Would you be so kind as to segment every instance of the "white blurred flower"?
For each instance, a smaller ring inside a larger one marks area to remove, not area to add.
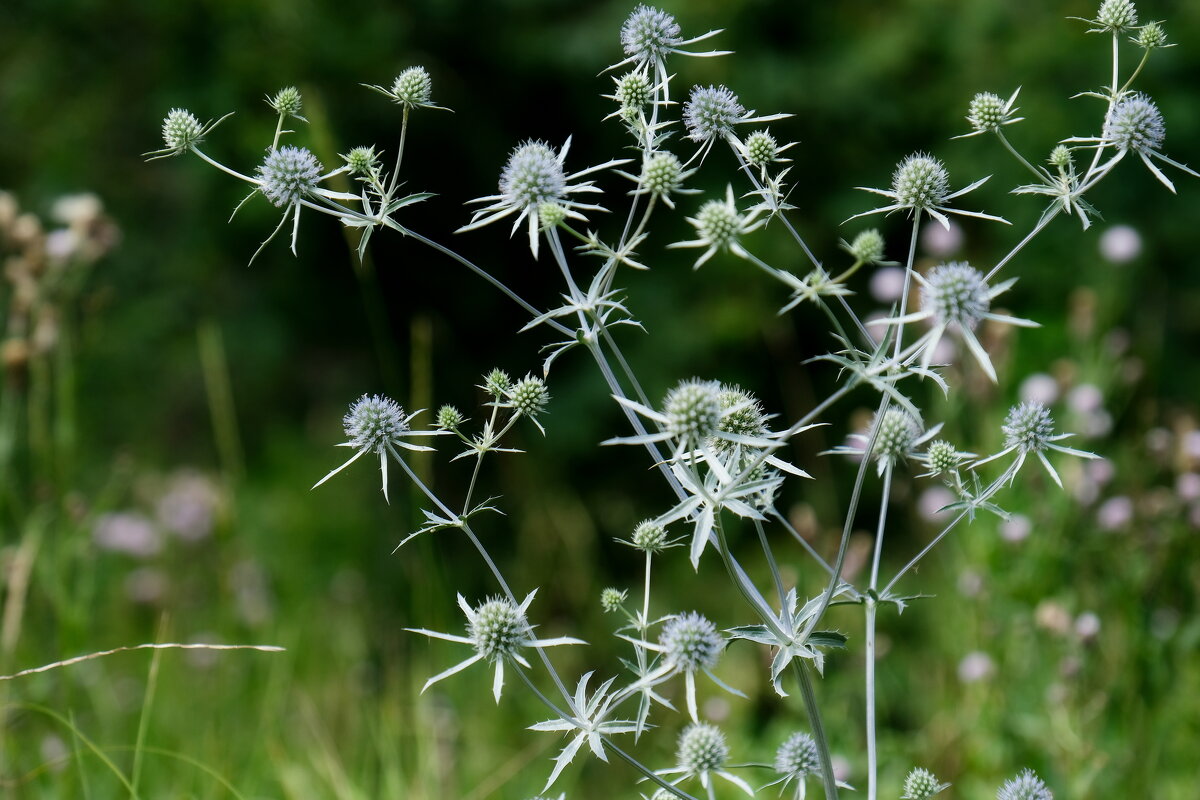
[[[1038,402],[1049,407],[1057,401],[1059,394],[1059,387],[1056,379],[1045,373],[1034,373],[1025,379],[1020,385],[1019,392],[1020,400],[1025,401]]]
[[[899,300],[903,292],[905,269],[898,267],[886,267],[878,270],[870,277],[869,290],[873,298],[879,302],[889,304]]]
[[[1027,516],[1020,514],[1013,514],[1006,520],[1000,523],[1000,531],[1002,538],[1010,542],[1020,542],[1027,538],[1030,534],[1032,530],[1032,522]]]
[[[995,673],[995,665],[991,657],[980,651],[975,651],[967,654],[960,662],[957,673],[960,681],[964,683],[976,683],[990,678]]]
[[[1127,527],[1133,519],[1134,509],[1132,500],[1126,496],[1118,496],[1107,499],[1097,510],[1096,517],[1097,523],[1102,530],[1113,531]]]
[[[99,548],[146,559],[157,554],[162,550],[162,537],[150,520],[143,515],[135,512],[120,512],[102,515],[96,522],[92,532],[93,540]]]
[[[1101,236],[1099,240],[1099,251],[1104,259],[1115,264],[1123,264],[1133,260],[1139,256],[1142,250],[1142,239],[1137,230],[1127,225],[1115,225],[1107,229]]]
[[[962,228],[955,221],[950,221],[949,227],[943,227],[940,223],[930,222],[924,225],[921,232],[921,243],[925,251],[931,256],[938,259],[948,258],[956,254],[962,247],[965,238]]]

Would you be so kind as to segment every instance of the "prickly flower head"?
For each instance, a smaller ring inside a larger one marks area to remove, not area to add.
[[[678,191],[682,186],[684,175],[683,166],[678,157],[671,153],[659,150],[644,163],[642,175],[640,179],[641,188],[648,194],[664,197]]]
[[[484,377],[484,383],[483,387],[487,393],[498,399],[507,394],[512,385],[512,381],[509,375],[503,370],[497,368],[494,369]]]
[[[1137,12],[1134,3],[1129,0],[1102,0],[1095,22],[1101,29],[1116,34],[1124,32],[1137,26]]]
[[[686,672],[692,672],[702,669],[710,669],[716,665],[724,645],[724,640],[713,623],[697,612],[689,612],[672,618],[665,624],[659,639],[659,644],[663,647],[667,664]]]
[[[546,142],[532,140],[519,145],[510,155],[507,163],[502,172],[499,184],[500,193],[512,205],[520,207],[538,206],[542,203],[561,201],[565,196],[566,178],[557,154]]]
[[[933,311],[935,319],[940,323],[948,323],[966,330],[973,330],[990,308],[989,290],[982,274],[967,263],[952,262],[934,267],[925,277],[925,283],[921,289],[922,306]]]
[[[997,792],[997,800],[1053,800],[1053,794],[1039,777],[1031,769],[1025,769],[1017,777],[1006,782]]]
[[[858,234],[846,248],[849,253],[864,264],[874,264],[883,260],[885,243],[883,237],[877,229],[868,229]]]
[[[370,450],[382,453],[385,447],[398,441],[410,428],[408,420],[402,407],[391,399],[381,395],[364,395],[353,404],[343,419],[344,430],[351,446],[357,450]]]
[[[631,542],[637,548],[648,553],[658,553],[667,547],[667,533],[664,526],[652,520],[644,520],[636,526],[631,536]]]
[[[931,475],[940,475],[954,472],[959,466],[963,456],[949,442],[939,439],[930,444],[926,452],[926,460]]]
[[[361,176],[369,176],[377,170],[379,165],[378,158],[373,146],[360,146],[354,148],[342,157],[348,170],[352,175]]]
[[[898,205],[905,208],[918,209],[926,209],[942,205],[949,194],[949,176],[944,164],[938,159],[922,153],[907,156],[898,166],[893,175],[893,190]]]
[[[889,408],[876,422],[877,431],[874,452],[879,458],[892,460],[905,458],[921,435],[920,426],[909,411],[898,408]]]
[[[1051,152],[1048,158],[1048,163],[1059,169],[1066,170],[1073,164],[1073,158],[1070,150],[1066,145],[1058,144]]]
[[[527,376],[515,384],[508,392],[509,402],[516,411],[527,416],[535,417],[544,411],[550,397],[544,381],[535,377]]]
[[[668,432],[686,444],[697,445],[717,432],[722,414],[719,385],[715,382],[692,379],[680,383],[666,395],[663,406]]]
[[[187,110],[177,108],[171,110],[163,122],[162,133],[166,149],[179,153],[202,141],[203,127],[197,118]]]
[[[774,766],[777,773],[782,776],[803,780],[807,775],[819,772],[819,765],[816,741],[810,734],[803,732],[795,732],[778,748],[775,758]]]
[[[1133,150],[1139,152],[1157,151],[1165,140],[1165,128],[1162,115],[1158,108],[1146,95],[1139,93],[1124,98],[1115,105],[1105,122],[1103,132],[1104,139],[1114,144],[1121,150]]]
[[[475,608],[473,618],[468,621],[468,634],[478,654],[491,661],[496,661],[514,654],[531,639],[531,629],[524,614],[509,600],[502,598],[491,598]]]
[[[762,167],[773,161],[777,156],[779,149],[776,139],[766,130],[754,132],[747,137],[745,143],[748,162],[753,166]]]
[[[1049,411],[1042,403],[1034,401],[1025,401],[1011,408],[1001,431],[1005,434],[1005,447],[1018,449],[1023,453],[1038,452],[1046,449],[1053,435],[1054,423]]]
[[[257,173],[263,195],[277,207],[289,206],[297,203],[316,189],[323,167],[308,149],[288,145],[269,152]]]
[[[981,132],[996,132],[1007,120],[1006,102],[996,94],[989,92],[982,92],[976,94],[969,104],[967,119],[974,130]]]
[[[296,87],[285,87],[272,97],[268,98],[267,102],[275,112],[283,116],[298,116],[302,108],[302,95]]]
[[[414,66],[405,69],[397,77],[393,83],[391,90],[396,102],[410,109],[419,106],[431,104],[432,78],[423,66]]]
[[[691,140],[697,142],[704,142],[730,134],[733,128],[746,114],[746,110],[740,103],[736,95],[725,86],[694,86],[689,99],[685,102],[683,112],[684,122]]]
[[[1138,34],[1134,40],[1138,45],[1147,50],[1157,48],[1167,47],[1167,36],[1160,22],[1150,22],[1138,29]]]
[[[688,774],[696,775],[719,770],[724,766],[729,756],[729,747],[723,734],[717,727],[707,723],[694,723],[685,729],[678,740],[677,759],[680,767],[684,768]]]
[[[699,238],[713,248],[724,249],[737,242],[743,231],[743,220],[736,207],[726,201],[720,200],[709,200],[702,205],[695,219]]]
[[[928,800],[951,785],[939,782],[936,776],[928,770],[919,767],[913,769],[905,778],[903,794],[901,800]]]
[[[620,609],[627,596],[627,592],[613,587],[609,587],[602,590],[600,598],[600,603],[602,608],[605,613],[612,613]]]
[[[652,95],[652,88],[649,78],[641,71],[632,71],[616,79],[616,90],[615,95],[622,108],[636,111],[650,102]]]
[[[680,27],[673,16],[659,9],[639,4],[622,25],[620,36],[625,53],[642,61],[649,61],[661,58],[682,42]]]

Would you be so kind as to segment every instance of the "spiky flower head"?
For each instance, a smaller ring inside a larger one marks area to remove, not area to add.
[[[762,437],[767,431],[766,416],[759,401],[752,394],[735,385],[726,385],[721,388],[719,398],[723,413],[718,426],[721,432],[753,437]]]
[[[1165,128],[1162,114],[1154,103],[1145,94],[1137,93],[1121,99],[1112,109],[1105,122],[1102,137],[1122,150],[1133,150],[1139,152],[1157,151],[1165,140]]]
[[[1130,30],[1137,26],[1137,12],[1134,3],[1130,0],[1102,0],[1095,22],[1101,30],[1117,34]]]
[[[324,167],[308,149],[289,145],[269,152],[257,171],[261,192],[276,207],[290,206],[298,203],[315,190]]]
[[[498,399],[506,395],[512,385],[512,381],[509,375],[503,370],[497,368],[494,369],[484,377],[484,383],[483,387],[487,393]]]
[[[637,548],[651,554],[660,552],[667,547],[667,532],[663,525],[652,520],[644,520],[636,526],[631,536],[631,542]]]
[[[779,775],[802,780],[811,774],[818,773],[820,769],[816,742],[812,736],[805,732],[796,732],[781,744],[776,753],[774,765],[776,771]]]
[[[1001,431],[1005,434],[1005,447],[1018,449],[1023,453],[1038,452],[1044,450],[1050,442],[1054,427],[1053,418],[1044,404],[1036,401],[1025,401],[1011,408]]]
[[[1032,770],[1027,768],[1016,777],[1007,781],[997,792],[997,800],[1053,800],[1053,794],[1039,777]]]
[[[726,86],[711,86],[706,87],[694,86],[688,101],[684,103],[683,116],[689,139],[701,143],[720,137],[725,137],[731,133],[734,125],[745,117],[747,111],[740,103],[736,95]]]
[[[868,229],[858,234],[845,249],[857,260],[865,264],[875,264],[883,261],[885,243],[883,237],[877,229]]]
[[[679,766],[689,774],[698,775],[719,770],[723,767],[729,756],[729,748],[724,735],[717,727],[708,723],[694,723],[685,728],[678,740],[677,758]]]
[[[532,638],[532,632],[524,613],[507,598],[490,598],[474,609],[473,618],[468,620],[467,633],[479,655],[494,662],[514,654]]]
[[[456,407],[447,404],[440,407],[436,416],[436,423],[438,427],[444,430],[456,431],[464,422],[464,418],[462,414]]]
[[[622,25],[620,36],[625,54],[641,61],[650,61],[662,58],[674,48],[682,43],[681,28],[673,16],[659,9],[639,4]]]
[[[723,638],[711,621],[696,612],[689,612],[672,618],[664,626],[659,638],[659,644],[663,649],[667,665],[688,673],[702,669],[710,669],[716,665],[725,643]]]
[[[719,383],[694,378],[682,382],[667,393],[663,405],[663,410],[667,420],[667,430],[686,446],[699,444],[717,432],[722,414]]]
[[[274,111],[282,116],[298,117],[302,107],[302,95],[296,87],[285,87],[272,97],[267,97],[267,102]]]
[[[353,148],[349,153],[342,156],[348,170],[352,175],[368,177],[374,173],[379,167],[378,157],[373,146],[361,146]]]
[[[609,587],[602,590],[600,598],[600,603],[602,608],[605,613],[613,613],[621,608],[627,596],[627,592],[613,587]]]
[[[364,395],[353,403],[343,419],[344,429],[350,445],[356,450],[370,450],[381,454],[388,445],[394,445],[410,428],[407,417],[399,404],[384,395]]]
[[[1048,163],[1057,168],[1063,170],[1069,169],[1073,163],[1073,158],[1070,150],[1066,145],[1058,144],[1051,152],[1048,158]]]
[[[967,119],[974,130],[980,132],[994,132],[1009,121],[1008,107],[1002,98],[992,92],[982,92],[976,94],[970,102],[968,110]]]
[[[499,185],[500,193],[516,206],[537,206],[542,203],[562,200],[565,196],[566,178],[557,154],[546,142],[532,140],[521,144],[511,153],[501,175]]]
[[[925,282],[921,288],[922,307],[932,309],[936,322],[954,325],[966,330],[973,330],[990,308],[989,289],[981,272],[966,263],[952,262],[936,266],[925,276]]]
[[[1152,21],[1141,27],[1133,41],[1143,48],[1148,50],[1157,48],[1168,47],[1167,38],[1165,31],[1160,23],[1156,21]]]
[[[743,230],[742,218],[736,207],[722,200],[709,200],[702,205],[696,216],[697,229],[699,237],[713,247],[723,249],[737,242]]]
[[[913,769],[907,776],[904,783],[904,793],[901,800],[927,800],[950,786],[950,784],[939,782],[936,776],[928,770],[919,767]]]
[[[906,457],[921,434],[920,426],[910,412],[899,408],[890,408],[875,422],[876,434],[874,452],[879,458],[893,461]]]
[[[163,139],[167,150],[177,154],[182,152],[202,141],[204,127],[195,116],[185,109],[176,108],[171,110],[163,121],[162,130]]]
[[[644,72],[635,70],[627,73],[616,79],[616,88],[615,95],[623,110],[637,111],[650,102],[652,97],[652,86],[650,80]]]
[[[939,475],[951,473],[958,469],[963,457],[951,443],[939,439],[930,444],[926,452],[925,461],[928,466],[930,475]]]
[[[649,194],[661,197],[665,197],[677,191],[681,188],[685,173],[683,166],[678,157],[669,152],[659,151],[644,162],[642,175],[639,182],[642,190]]]
[[[943,205],[949,194],[949,179],[948,172],[942,161],[926,154],[918,153],[906,157],[895,170],[892,184],[897,203],[900,207],[923,210]]]
[[[428,72],[423,66],[412,66],[404,70],[396,77],[391,88],[391,93],[397,103],[410,109],[420,106],[430,105],[431,101],[432,80]]]
[[[539,222],[539,226],[541,230],[548,230],[556,228],[564,223],[567,217],[567,210],[561,205],[554,202],[543,202],[537,206],[537,214]]]
[[[511,405],[518,413],[531,417],[535,417],[542,413],[550,398],[549,393],[542,379],[527,375],[512,386],[507,393]]]
[[[767,130],[753,132],[746,138],[745,147],[748,162],[753,166],[764,167],[775,159],[779,151],[778,142]]]

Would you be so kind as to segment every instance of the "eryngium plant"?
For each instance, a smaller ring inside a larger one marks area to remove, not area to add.
[[[675,498],[668,507],[652,509],[625,541],[642,554],[641,596],[610,586],[599,598],[604,610],[624,622],[614,631],[629,653],[620,663],[597,664],[572,680],[560,673],[545,649],[584,641],[570,636],[539,637],[531,603],[537,588],[523,587],[521,601],[475,530],[499,524],[497,499],[474,496],[483,463],[518,451],[503,444],[513,426],[526,417],[543,431],[553,405],[544,377],[512,378],[494,369],[480,381],[486,402],[469,415],[446,404],[426,431],[388,397],[362,395],[345,416],[346,443],[356,454],[319,484],[367,453],[379,456],[386,498],[388,464],[396,463],[427,499],[426,524],[399,543],[433,531],[467,539],[492,573],[498,594],[472,604],[459,595],[466,635],[409,630],[473,647],[475,654],[429,679],[425,688],[480,661],[489,662],[498,703],[506,674],[514,674],[551,715],[531,729],[565,735],[566,743],[547,772],[546,790],[585,753],[607,763],[615,754],[653,797],[713,795],[718,780],[752,797],[775,785],[801,799],[812,783],[833,800],[840,790],[812,681],[825,670],[826,650],[848,646],[847,638],[832,627],[850,607],[864,614],[862,760],[866,797],[930,798],[950,787],[923,767],[909,769],[902,785],[880,786],[877,747],[876,642],[881,610],[901,610],[917,596],[909,578],[932,549],[984,511],[1004,517],[1002,497],[1032,455],[1060,485],[1054,460],[1095,455],[1062,445],[1049,408],[1032,401],[1014,406],[1001,430],[1003,447],[981,457],[937,436],[943,425],[927,420],[919,402],[933,389],[957,393],[941,363],[951,358],[995,383],[1004,383],[978,330],[990,324],[1036,327],[1035,321],[994,311],[992,302],[1018,279],[993,280],[1060,215],[1075,216],[1086,230],[1098,212],[1087,197],[1131,152],[1172,192],[1159,163],[1197,174],[1164,154],[1166,116],[1149,96],[1130,87],[1153,51],[1168,45],[1161,22],[1140,25],[1133,2],[1104,0],[1087,30],[1112,38],[1111,82],[1083,95],[1097,100],[1093,135],[1062,137],[1039,167],[1008,142],[1017,96],[985,91],[963,101],[969,136],[992,136],[1034,179],[1012,191],[1049,199],[1032,230],[1011,235],[1012,246],[985,264],[943,263],[921,274],[914,265],[918,230],[928,220],[949,227],[949,214],[1007,225],[999,214],[962,209],[960,200],[989,177],[957,178],[933,152],[901,153],[886,188],[866,188],[889,202],[851,217],[900,212],[911,224],[908,241],[890,245],[876,229],[858,230],[849,244],[831,233],[810,244],[791,223],[788,170],[780,132],[746,127],[791,116],[750,112],[729,86],[693,86],[681,108],[672,101],[670,58],[728,54],[688,49],[720,31],[687,38],[679,21],[663,10],[639,4],[614,38],[614,122],[628,132],[634,154],[591,166],[568,165],[570,139],[557,147],[532,128],[511,151],[461,232],[474,232],[502,220],[521,230],[535,261],[544,247],[563,282],[563,305],[537,310],[486,269],[407,226],[402,212],[431,194],[400,194],[400,170],[410,115],[433,108],[434,79],[419,65],[405,69],[389,86],[364,84],[401,108],[400,143],[390,172],[373,146],[349,149],[342,165],[328,172],[305,147],[280,144],[286,118],[298,119],[303,100],[291,87],[267,99],[279,117],[274,139],[253,176],[214,161],[201,147],[215,127],[179,108],[169,112],[156,158],[192,152],[285,211],[279,227],[292,220],[295,251],[302,208],[331,217],[359,232],[360,258],[374,232],[390,227],[480,275],[531,315],[527,327],[552,330],[542,376],[562,354],[581,349],[593,361],[629,427],[603,444],[635,445],[645,452],[627,451],[636,468],[652,464]],[[735,166],[721,195],[685,207],[696,237],[664,245],[703,249],[694,266],[731,255],[782,286],[781,312],[818,313],[841,346],[815,363],[830,363],[838,387],[799,418],[777,423],[750,388],[721,383],[721,376],[638,376],[622,353],[621,326],[639,326],[619,282],[625,270],[650,268],[653,218],[694,192],[687,183],[712,151],[725,146]],[[780,458],[781,450],[853,395],[876,404],[872,425],[829,453],[860,460],[836,545],[823,553],[799,537],[774,502],[786,482],[811,478],[805,470]],[[726,647],[737,641],[761,645],[771,656],[762,680],[781,696],[800,692],[808,725],[757,761],[701,715],[699,672],[725,693],[744,696],[716,674]],[[651,563],[686,541],[691,564],[716,558],[743,602],[740,619],[714,622],[655,593]],[[940,481],[951,493],[940,532],[890,576],[883,573],[894,477],[906,469],[919,480]],[[408,439],[438,434],[456,440],[472,477],[463,497],[440,497],[418,478],[402,451],[429,449]],[[852,300],[848,280],[861,268],[883,265],[888,250],[906,254],[898,306],[872,330]],[[878,480],[882,491],[869,569],[861,580],[842,579],[851,532],[868,480]],[[786,579],[773,543],[776,531],[793,534],[826,578],[817,586]],[[786,231],[798,253],[781,266],[756,255],[755,234],[770,221]],[[1000,800],[1052,798],[1042,779],[1027,768],[998,788]],[[631,751],[644,737],[677,737],[675,764],[646,765]],[[734,530],[756,533],[764,568],[751,570],[729,547]],[[611,172],[635,183],[626,196],[601,201],[599,180]],[[360,184],[356,193],[330,191],[324,182],[345,172]],[[840,250],[853,261],[831,272],[816,252]],[[939,346],[946,337],[964,342],[969,359],[947,356]],[[1143,52],[1135,70],[1121,69],[1126,39]],[[652,402],[645,385],[673,385],[659,403]],[[616,225],[592,229],[604,210],[618,213]],[[919,289],[919,309],[909,309],[911,289]],[[683,683],[684,711],[671,701]],[[928,331],[911,334],[911,323],[927,323]]]

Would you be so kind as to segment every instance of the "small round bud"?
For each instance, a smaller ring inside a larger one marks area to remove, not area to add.
[[[740,103],[736,95],[725,86],[710,86],[706,87],[694,86],[688,101],[684,103],[683,115],[689,138],[696,142],[704,142],[730,134],[734,124],[738,123],[746,114],[746,110]]]
[[[1137,14],[1135,4],[1129,0],[1104,0],[1101,4],[1095,21],[1102,29],[1116,34],[1124,32],[1137,26]]]
[[[444,430],[457,431],[464,421],[462,413],[455,407],[451,405],[444,405],[439,408],[436,417],[436,423],[438,427]]]
[[[621,76],[616,83],[616,97],[622,108],[636,111],[650,102],[652,95],[652,86],[645,73],[634,71]]]
[[[637,525],[631,536],[631,542],[637,548],[651,554],[661,552],[667,546],[667,535],[665,527],[651,520],[645,520]]]
[[[600,602],[602,608],[605,613],[612,613],[618,611],[622,606],[627,596],[627,592],[613,587],[608,587],[601,591]]]
[[[892,460],[905,458],[921,434],[920,427],[909,411],[898,408],[889,408],[876,422],[877,432],[875,442],[874,452],[879,458]]]
[[[680,383],[666,395],[663,405],[664,413],[667,418],[667,430],[685,446],[697,446],[717,431],[722,413],[719,385],[715,382],[692,379]]]
[[[850,244],[848,250],[855,259],[865,264],[875,264],[883,260],[884,252],[884,239],[877,229],[869,229],[858,234]]]
[[[1001,431],[1005,434],[1005,448],[1018,448],[1023,453],[1038,452],[1046,448],[1053,433],[1054,425],[1053,419],[1045,405],[1036,401],[1025,401],[1011,408]]]
[[[956,326],[966,330],[974,330],[983,317],[990,309],[990,296],[983,274],[966,263],[952,262],[936,266],[929,272],[921,289],[922,308],[932,309],[936,322]]]
[[[188,111],[176,108],[171,110],[164,120],[162,127],[162,135],[167,149],[180,153],[202,141],[203,127],[197,118]]]
[[[975,95],[969,104],[967,120],[975,131],[984,132],[996,132],[1008,120],[1004,100],[994,93],[988,92],[982,92]]]
[[[737,242],[743,230],[743,221],[736,208],[728,202],[720,200],[710,200],[702,205],[695,218],[699,237],[703,241],[716,248],[725,249]]]
[[[1017,777],[1006,782],[997,792],[997,800],[1053,800],[1053,793],[1048,789],[1043,781],[1031,769],[1025,769]]]
[[[507,394],[512,385],[512,381],[509,375],[503,370],[496,368],[484,377],[484,388],[487,393],[498,399]]]
[[[368,177],[375,173],[379,166],[378,157],[373,146],[360,146],[353,149],[342,157],[349,171],[352,175]]]
[[[1155,151],[1161,146],[1165,138],[1165,128],[1162,114],[1157,107],[1146,95],[1139,93],[1124,98],[1115,105],[1105,122],[1102,137],[1122,150],[1133,150],[1139,152]]]
[[[316,189],[323,167],[309,150],[292,145],[269,151],[263,163],[258,169],[258,177],[261,182],[260,190],[275,207],[292,206]]]
[[[501,598],[491,598],[475,608],[472,618],[468,622],[468,635],[480,655],[489,660],[496,661],[512,655],[530,639],[531,629],[523,613],[509,600]]]
[[[511,387],[507,394],[511,407],[520,414],[530,417],[535,417],[543,412],[550,396],[543,380],[535,377],[527,376]]]
[[[619,35],[626,55],[635,57],[643,62],[660,59],[682,42],[680,27],[673,16],[659,9],[639,4],[623,24]]]
[[[680,767],[684,768],[688,774],[697,775],[722,769],[729,756],[729,747],[723,734],[717,727],[707,723],[695,723],[688,726],[682,733],[678,741],[677,758]]]
[[[432,84],[430,75],[423,66],[413,66],[402,71],[393,82],[391,93],[397,103],[410,109],[416,107],[430,104]]]
[[[408,418],[399,404],[385,396],[364,394],[360,399],[354,402],[343,419],[344,430],[350,445],[357,450],[371,450],[382,453],[386,447],[398,441],[410,428]]]
[[[660,150],[644,163],[640,183],[643,190],[651,195],[666,196],[681,189],[684,174],[683,164],[674,154]]]
[[[1048,158],[1048,163],[1061,170],[1065,170],[1072,166],[1073,162],[1073,158],[1070,149],[1065,145],[1059,144],[1051,152]]]
[[[538,205],[538,216],[541,229],[546,230],[556,228],[564,223],[566,219],[566,209],[557,203],[553,202],[544,202]]]
[[[796,732],[787,739],[777,750],[774,766],[778,775],[794,778],[801,781],[811,774],[816,774],[820,771],[816,742],[812,736],[804,732]]]
[[[906,157],[897,168],[893,176],[893,189],[897,204],[903,207],[922,210],[943,205],[949,193],[949,176],[944,164],[939,160],[928,155],[919,153]]]
[[[537,206],[545,202],[555,202],[564,198],[566,186],[566,178],[557,155],[549,145],[540,141],[526,141],[513,150],[502,172],[499,185],[500,193],[511,203],[521,206]]]
[[[1167,46],[1167,36],[1160,22],[1150,22],[1140,28],[1134,41],[1143,48],[1148,50]]]
[[[962,458],[953,445],[943,440],[936,440],[930,444],[926,452],[926,462],[932,475],[939,475],[951,473],[957,470]]]
[[[302,106],[302,97],[297,87],[287,87],[282,89],[273,97],[269,97],[267,101],[273,110],[282,116],[298,116]]]
[[[904,793],[901,800],[928,800],[951,785],[940,783],[934,774],[924,768],[914,768],[906,777],[904,784]]]
[[[666,663],[673,668],[687,672],[693,672],[702,669],[710,669],[716,665],[723,649],[725,642],[713,623],[695,611],[673,617],[665,624],[659,638],[659,645],[663,647]]]
[[[746,153],[748,162],[753,166],[764,167],[775,159],[779,150],[777,142],[773,136],[767,131],[757,131],[749,135],[745,142]]]

